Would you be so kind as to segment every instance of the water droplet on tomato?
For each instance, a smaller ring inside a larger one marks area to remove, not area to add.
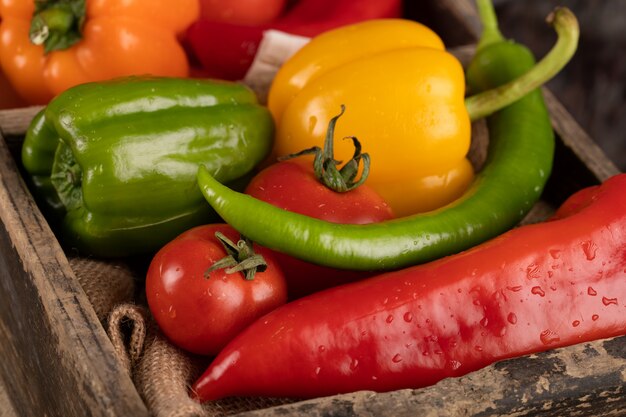
[[[599,319],[599,315],[595,314],[593,315],[592,316],[592,320],[595,321]]]
[[[351,371],[355,371],[357,368],[359,364],[359,363],[358,359],[354,358],[353,358],[350,364],[350,369]]]
[[[597,293],[592,287],[588,287],[587,294],[588,292],[588,295],[592,296],[596,296],[597,294]]]
[[[317,366],[319,367],[316,367],[314,371],[315,373],[315,375],[319,375],[321,371],[321,367]]]
[[[398,363],[402,361],[403,360],[400,354],[397,354],[393,356],[392,361],[394,363]]]
[[[406,312],[403,317],[405,321],[405,322],[410,323],[412,321],[413,317],[411,312]]]
[[[474,299],[473,302],[474,305],[479,306],[481,305],[481,301],[478,299]]]
[[[173,319],[176,318],[177,314],[175,308],[174,310],[174,306],[170,306],[168,310],[169,317]]]
[[[513,292],[517,292],[521,290],[522,288],[522,286],[507,286],[507,289]]]
[[[548,273],[547,273],[549,278],[552,278],[554,273],[552,271],[548,271]]]
[[[395,318],[391,315],[390,315],[386,318],[386,322],[388,323],[392,323],[394,319]]]
[[[488,317],[483,317],[480,321],[481,326],[486,327],[488,325],[489,321]]]
[[[535,295],[539,295],[539,296],[543,297],[545,296],[545,292],[544,291],[541,287],[537,286],[536,286],[531,289],[531,293]]]
[[[509,313],[507,317],[507,321],[512,324],[516,324],[517,322],[517,317],[515,313]]]
[[[618,303],[617,298],[610,298],[604,297],[603,296],[602,301],[605,306],[612,305],[617,305]]]
[[[561,250],[555,249],[551,249],[553,250],[549,250],[549,252],[550,256],[554,259],[559,259],[561,254],[560,255]]]
[[[580,325],[580,321],[579,320],[575,320],[572,322],[572,326],[574,327],[578,327]]]
[[[543,344],[545,345],[549,345],[557,342],[560,341],[560,337],[554,332],[548,329],[549,330],[544,330],[540,335],[540,339]]]
[[[477,345],[473,348],[477,351],[481,352],[483,350],[482,346]]]
[[[318,347],[318,351],[321,353],[325,352],[326,348],[325,346],[321,345]]]
[[[557,287],[553,285],[549,287],[552,291],[556,291],[557,289]]]

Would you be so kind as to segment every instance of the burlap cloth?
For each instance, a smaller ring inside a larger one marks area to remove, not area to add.
[[[122,262],[113,262],[82,258],[69,258],[70,263],[80,283],[91,302],[98,317],[105,327],[121,363],[128,371],[151,414],[157,417],[208,417],[230,415],[245,411],[256,410],[287,403],[294,400],[263,398],[234,398],[200,405],[190,397],[190,386],[206,367],[211,359],[189,354],[175,347],[163,336],[154,322],[143,300],[143,277],[141,272],[134,271]]]

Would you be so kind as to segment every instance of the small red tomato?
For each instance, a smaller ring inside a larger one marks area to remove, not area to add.
[[[340,192],[333,190],[324,177],[325,172],[316,172],[313,162],[308,158],[283,160],[269,166],[256,175],[247,186],[245,192],[254,197],[286,210],[335,223],[352,224],[362,224],[379,222],[391,219],[395,216],[388,204],[372,189],[359,181],[355,184],[352,175],[346,175],[347,181],[340,181],[340,188],[349,190]],[[334,286],[363,279],[374,274],[369,272],[334,269],[306,262],[275,251],[275,256],[288,282],[289,299],[293,299]],[[318,167],[325,166],[329,172],[335,167],[328,167],[333,160],[331,151],[334,126],[337,120],[343,113],[343,111],[329,122],[329,132],[324,149],[310,149],[303,153],[314,153]],[[348,162],[356,171],[359,161],[366,156],[360,154],[360,144],[356,138],[352,138],[357,149],[354,159]],[[341,170],[336,170],[332,176],[336,179],[341,174]],[[369,157],[364,170],[369,169]]]
[[[253,244],[254,254],[261,255],[266,264],[265,270],[258,269],[251,279],[246,279],[245,272],[227,272],[228,267],[215,269],[206,274],[212,266],[230,255],[215,234],[219,232],[238,246],[243,244],[237,231],[224,224],[211,224],[190,229],[164,246],[152,259],[146,278],[146,294],[149,307],[160,329],[175,345],[192,353],[207,355],[217,354],[221,348],[254,320],[285,303],[287,290],[284,277],[271,252],[262,247]]]

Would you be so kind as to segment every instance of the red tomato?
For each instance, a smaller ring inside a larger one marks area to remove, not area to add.
[[[251,26],[269,23],[281,15],[285,7],[286,0],[201,0],[201,17],[208,20]]]
[[[282,273],[269,251],[257,245],[253,245],[255,253],[261,254],[267,263],[267,269],[263,272],[256,272],[252,280],[246,280],[242,272],[226,273],[224,269],[213,270],[206,279],[205,272],[217,261],[227,256],[226,250],[215,236],[215,232],[219,231],[235,243],[240,239],[239,234],[226,224],[211,224],[190,229],[163,247],[153,258],[148,270],[146,280],[146,292],[149,308],[163,333],[177,346],[193,353],[211,355],[218,353],[225,344],[256,319],[286,302],[286,284]]]
[[[283,161],[270,165],[254,177],[245,190],[247,194],[283,209],[335,223],[360,224],[379,222],[393,218],[393,214],[390,207],[378,194],[366,185],[362,185],[348,192],[338,193],[326,187],[315,176],[310,158],[301,158]],[[296,298],[337,285],[362,279],[373,273],[358,271],[339,270],[305,262],[281,253],[275,252],[275,257],[284,273],[288,284],[289,299]]]

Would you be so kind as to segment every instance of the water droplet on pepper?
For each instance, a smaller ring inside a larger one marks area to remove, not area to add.
[[[545,295],[545,293],[541,287],[537,286],[536,286],[531,289],[531,293],[535,295],[540,295],[538,296],[544,297]]]
[[[560,341],[560,337],[554,332],[548,329],[544,331],[540,334],[540,338],[541,342],[545,345],[549,345],[557,342]]]
[[[516,324],[517,322],[517,317],[514,313],[510,313],[507,318],[508,322],[512,324]]]
[[[602,301],[605,306],[612,305],[617,305],[618,303],[617,298],[612,298],[604,297],[603,296]]]
[[[582,248],[587,260],[591,260],[595,259],[596,255],[596,252],[598,248],[596,244],[594,242],[590,241],[586,241],[582,243]]]

